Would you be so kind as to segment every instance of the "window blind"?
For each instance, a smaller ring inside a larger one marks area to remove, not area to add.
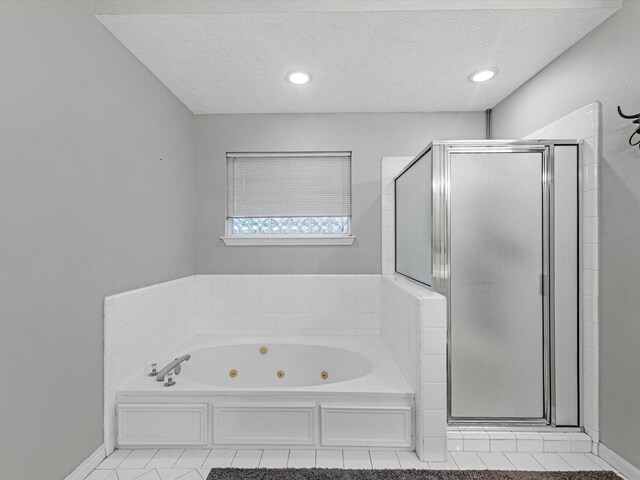
[[[308,153],[271,153],[257,154],[227,153],[227,218],[278,217],[343,217],[351,215],[351,152],[328,152]]]

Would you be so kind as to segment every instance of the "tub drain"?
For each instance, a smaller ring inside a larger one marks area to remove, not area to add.
[[[230,377],[234,378],[236,377],[238,373],[236,369],[232,369],[229,373],[229,375]]]
[[[328,372],[326,371],[322,371],[320,375],[322,379],[326,380],[328,377]]]
[[[285,376],[285,372],[283,370],[279,370],[277,373],[277,377],[279,378],[283,378]]]

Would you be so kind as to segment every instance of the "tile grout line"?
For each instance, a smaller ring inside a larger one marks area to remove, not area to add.
[[[588,468],[592,463],[594,467],[600,467],[594,470],[616,471],[599,457],[582,452],[539,452],[540,455],[556,456],[564,461],[575,472],[578,468],[564,456],[573,458],[573,462],[583,463],[586,461]],[[483,452],[476,451],[472,452],[448,452],[448,456],[452,463],[451,467],[458,470],[464,470],[471,467],[466,466],[462,467],[463,459],[457,460],[452,453],[474,453],[482,468],[490,469],[489,465],[482,459],[482,454],[500,454],[502,459],[506,459],[506,463],[510,466],[507,470],[522,471],[524,468],[517,468],[515,464],[509,459],[508,452]],[[535,453],[527,452],[509,452],[514,454],[521,455],[529,461],[524,463],[536,465],[544,471],[556,471],[544,465],[541,461],[536,458]],[[401,463],[398,450],[393,450],[394,456],[397,462],[394,468],[405,469]],[[374,451],[370,450],[366,450],[370,463],[369,468],[374,469],[373,456]],[[197,467],[192,468],[188,468],[186,473],[177,478],[177,480],[189,474],[195,469],[200,477],[202,474]],[[118,480],[120,475],[116,467],[109,469],[103,469],[113,472],[116,476],[111,480]],[[314,448],[314,465],[317,469],[319,452],[320,451]],[[346,469],[345,464],[345,450],[340,450],[340,456],[342,459],[342,469]],[[153,470],[159,475],[158,468],[148,468],[148,461],[141,470]],[[119,463],[118,466],[136,450],[137,449],[133,449],[124,456]],[[259,450],[260,454],[258,460],[258,465],[260,465],[266,450]],[[235,449],[232,456],[231,463],[236,459],[238,454],[241,450]],[[292,450],[288,449],[287,454],[287,467],[291,457]],[[154,459],[159,453],[159,448],[150,461]],[[182,452],[179,458],[183,457],[187,450]],[[179,470],[174,468],[168,468],[168,470]],[[217,449],[211,449],[210,453]],[[432,467],[431,462],[427,464]],[[416,455],[415,460],[419,461]],[[149,473],[145,472],[142,475]]]
[[[197,471],[196,472],[198,471],[194,469],[192,470],[190,470],[182,475],[181,475],[175,479],[178,480],[185,477],[185,476],[189,474],[193,471]],[[156,472],[160,478],[159,472]]]
[[[529,453],[529,455],[533,460],[536,463],[544,470],[542,471],[547,471],[545,467],[534,457],[532,453]]]
[[[505,452],[494,452],[488,451],[490,452],[480,452],[483,453],[499,453],[502,457],[510,466],[511,468],[508,470],[516,470],[515,466],[508,458],[505,454]],[[480,455],[481,454],[478,454],[483,462],[486,466],[486,464]]]
[[[119,467],[127,457],[133,453],[134,449],[131,449],[120,461],[115,467],[114,465],[114,472],[116,471],[117,467]],[[116,473],[116,477],[118,477],[117,475]]]
[[[160,451],[160,449],[158,449],[155,453],[145,464],[143,468],[147,468],[147,467],[158,454]]]
[[[480,460],[480,461],[488,471],[489,468],[484,461],[480,456],[480,454],[479,456],[477,452],[476,455]]]
[[[186,452],[187,452],[187,449],[184,449],[183,451],[174,464],[174,468],[175,466]]]

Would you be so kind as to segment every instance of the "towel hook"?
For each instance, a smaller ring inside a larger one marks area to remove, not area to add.
[[[637,126],[629,138],[628,143],[632,146],[640,146],[640,113],[632,115],[628,115],[624,114],[618,105],[617,110],[619,115],[623,118],[632,120],[632,123],[636,124]],[[637,134],[639,138],[637,141],[634,141],[634,138]]]

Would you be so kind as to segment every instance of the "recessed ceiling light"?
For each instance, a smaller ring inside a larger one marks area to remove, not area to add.
[[[289,82],[298,85],[303,85],[309,83],[311,80],[311,74],[303,71],[292,71],[287,73],[286,78]]]
[[[476,71],[469,75],[468,79],[470,82],[477,83],[484,82],[491,79],[497,75],[499,71],[497,68],[493,67],[494,68],[484,68]]]

